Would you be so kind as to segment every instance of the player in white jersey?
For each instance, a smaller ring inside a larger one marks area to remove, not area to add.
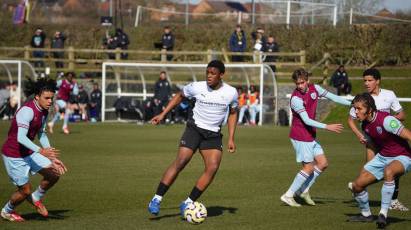
[[[180,204],[180,211],[182,215],[186,206],[190,203],[196,201],[211,183],[219,167],[222,157],[222,141],[221,126],[227,113],[229,112],[228,123],[228,151],[231,153],[235,152],[236,147],[234,141],[234,137],[237,121],[238,94],[235,88],[223,82],[222,79],[225,72],[225,66],[221,61],[215,60],[208,64],[206,72],[206,81],[194,82],[185,86],[182,91],[177,93],[172,99],[162,113],[155,117],[150,121],[155,125],[160,123],[169,112],[182,101],[184,97],[195,99],[195,103],[192,118],[188,121],[187,126],[181,140],[176,160],[167,168],[157,188],[156,193],[149,204],[148,209],[151,214],[158,215],[160,208],[160,204],[164,195],[175,180],[180,172],[191,159],[198,148],[204,161],[205,169],[192,190],[188,198]]]
[[[363,75],[364,85],[367,92],[371,94],[376,104],[377,110],[387,112],[392,114],[396,118],[401,121],[404,121],[405,117],[405,114],[394,92],[393,91],[380,88],[381,76],[380,72],[376,68],[372,68],[364,71]],[[355,134],[358,138],[361,143],[367,145],[367,139],[365,136],[358,128],[355,121],[357,118],[355,113],[355,109],[352,107],[350,111],[350,115],[348,119],[348,123],[350,127]],[[403,211],[408,211],[409,209],[405,206],[398,200],[399,186],[399,177],[395,181],[395,190],[390,208],[391,209]],[[366,161],[368,162],[374,158],[375,153],[372,149],[367,147],[366,156]]]

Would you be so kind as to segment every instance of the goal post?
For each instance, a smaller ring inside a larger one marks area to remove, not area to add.
[[[36,73],[34,69],[30,63],[26,61],[18,60],[0,60],[0,82],[5,83],[11,83],[13,82],[17,84],[16,92],[18,100],[18,107],[20,107],[25,98],[22,94],[22,90],[24,89],[24,78],[29,78],[36,79]]]
[[[124,98],[131,103],[135,104],[145,100],[148,100],[154,96],[154,84],[158,79],[161,71],[165,71],[174,93],[188,83],[205,79],[206,69],[207,64],[179,64],[157,63],[134,63],[104,62],[102,66],[102,100],[101,115],[102,121],[125,120],[115,114],[116,110],[114,105],[119,98]],[[260,64],[225,64],[226,72],[223,78],[224,81],[236,88],[241,87],[248,91],[251,85],[256,86],[259,90],[259,97],[260,101],[259,110],[259,124],[277,124],[277,84],[275,76],[271,69],[268,65]],[[134,120],[132,117],[127,119]]]

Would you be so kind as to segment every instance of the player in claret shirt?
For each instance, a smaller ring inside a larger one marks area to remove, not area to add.
[[[69,99],[71,94],[76,95],[78,95],[78,90],[79,92],[78,86],[74,78],[75,78],[75,73],[73,72],[67,72],[66,75],[65,79],[59,80],[57,82],[58,91],[57,96],[55,112],[55,114],[53,118],[48,124],[49,132],[53,134],[53,127],[56,121],[58,121],[60,117],[60,113],[59,111],[64,109],[65,113],[64,114],[64,121],[62,129],[64,134],[69,134],[70,132],[68,128],[68,124],[69,116],[72,111],[70,110],[69,103]]]
[[[52,104],[54,95],[56,88],[56,82],[50,79],[42,78],[36,82],[30,81],[26,84],[25,93],[27,97],[34,95],[34,99],[28,101],[17,111],[11,123],[7,138],[2,148],[2,155],[4,164],[10,180],[17,186],[17,190],[13,194],[1,211],[1,217],[7,220],[12,221],[20,222],[25,220],[20,215],[15,212],[15,208],[26,199],[35,206],[36,210],[44,217],[48,217],[48,211],[42,203],[42,199],[47,191],[57,182],[60,176],[66,172],[66,168],[62,162],[57,158],[59,152],[55,148],[51,147],[45,131],[45,127],[49,108]],[[33,174],[38,173],[43,176],[39,186],[32,194],[29,179],[29,173]],[[36,135],[37,135],[42,148],[33,142]]]
[[[296,86],[290,100],[293,116],[291,129],[289,137],[296,152],[296,161],[302,163],[302,169],[298,172],[286,193],[282,195],[280,199],[286,204],[293,207],[302,206],[294,200],[293,196],[299,196],[309,205],[315,205],[309,194],[309,189],[314,183],[317,177],[325,170],[328,165],[327,159],[320,144],[316,139],[316,128],[321,128],[333,132],[340,133],[344,127],[340,124],[326,124],[315,121],[317,103],[319,97],[324,97],[338,103],[349,106],[350,102],[340,97],[329,92],[318,85],[309,83],[308,74],[304,69],[298,69],[293,72],[292,78]]]
[[[185,131],[182,136],[176,160],[171,164],[165,172],[158,186],[155,194],[149,204],[148,209],[151,214],[157,215],[160,210],[160,204],[164,195],[175,180],[180,172],[191,159],[198,148],[204,161],[205,169],[192,190],[188,198],[180,204],[180,211],[183,217],[184,210],[187,205],[197,200],[210,184],[218,170],[222,157],[222,141],[221,126],[227,113],[229,112],[228,123],[228,151],[233,153],[236,148],[234,141],[234,135],[237,122],[238,92],[235,88],[223,82],[222,79],[225,72],[225,66],[221,61],[215,60],[209,63],[206,70],[206,81],[194,82],[185,86],[182,91],[176,94],[166,107],[163,112],[150,121],[154,124],[159,124],[170,111],[182,101],[184,97],[191,99],[195,99],[195,103],[192,116],[187,123]]]
[[[368,93],[370,93],[374,99],[377,110],[387,112],[389,113],[399,120],[404,121],[406,116],[404,110],[400,104],[398,99],[393,91],[381,88],[380,85],[381,79],[381,75],[379,71],[374,68],[364,70],[363,75],[364,87]],[[366,144],[366,140],[363,133],[357,128],[355,120],[357,119],[355,113],[355,109],[351,107],[350,114],[348,119],[348,123],[350,127],[357,137],[362,144]],[[395,183],[395,191],[391,202],[390,209],[402,211],[407,211],[409,210],[403,203],[398,200],[399,190],[399,178],[396,178]],[[366,160],[367,162],[374,158],[375,153],[371,151],[366,151]]]
[[[406,129],[398,119],[386,112],[382,111],[378,111],[373,97],[368,93],[363,93],[355,97],[352,102],[357,119],[362,122],[361,127],[366,136],[367,144],[367,151],[372,151],[376,153],[375,157],[366,164],[356,179],[348,184],[349,189],[352,191],[361,211],[361,215],[351,217],[349,221],[354,221],[369,222],[373,221],[369,205],[367,187],[369,185],[383,179],[384,183],[381,190],[381,207],[377,221],[377,227],[384,228],[387,224],[387,215],[395,188],[395,178],[404,174],[411,169],[411,149],[407,141],[411,141],[411,134],[410,130]]]

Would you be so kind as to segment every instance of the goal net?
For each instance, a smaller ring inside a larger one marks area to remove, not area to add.
[[[157,113],[153,107],[157,106],[158,102],[153,99],[154,93],[154,86],[159,77],[161,71],[165,71],[173,94],[181,90],[183,86],[190,82],[205,80],[206,64],[175,64],[153,63],[129,63],[105,62],[102,66],[102,121],[137,121],[141,122],[150,120],[152,116]],[[277,88],[275,76],[270,67],[262,64],[226,64],[226,72],[223,78],[225,82],[237,88],[242,88],[245,92],[249,91],[251,85],[255,86],[259,92],[259,112],[257,118],[259,124],[277,123]],[[170,122],[178,122],[177,114],[173,114],[168,118]]]

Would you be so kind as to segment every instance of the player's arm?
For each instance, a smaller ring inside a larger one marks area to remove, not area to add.
[[[401,111],[399,112],[394,115],[393,116],[398,119],[398,120],[403,121],[405,120],[406,116],[404,111]]]
[[[393,116],[387,116],[384,120],[384,125],[383,123],[384,128],[386,131],[399,136],[402,138],[408,140],[406,141],[411,141],[411,131],[403,126],[403,124],[398,119]]]
[[[159,124],[164,118],[166,114],[172,110],[175,107],[181,103],[184,97],[183,93],[181,92],[179,92],[174,95],[174,96],[169,102],[165,108],[160,114],[156,116],[151,119],[151,123],[155,125]]]
[[[349,126],[353,132],[357,137],[359,140],[361,144],[365,144],[367,141],[365,137],[361,131],[359,129],[355,121],[356,120],[355,109],[352,107],[350,110],[347,122]]]
[[[320,86],[315,84],[316,85],[314,85],[316,89],[319,94],[320,97],[324,97],[331,100],[335,102],[343,105],[350,106],[351,104],[351,102],[343,98],[332,93],[331,93]]]
[[[342,124],[327,124],[316,121],[310,118],[309,118],[308,114],[305,109],[303,102],[300,98],[296,97],[292,97],[291,102],[291,108],[297,113],[298,113],[301,118],[306,125],[311,126],[317,128],[325,129],[331,131],[339,133],[341,132],[343,128]]]
[[[392,92],[392,100],[391,107],[390,109],[392,110],[394,114],[393,116],[399,120],[402,121],[406,120],[405,119],[405,112],[404,112],[402,107],[399,101],[394,92]]]
[[[52,148],[41,148],[29,139],[27,136],[30,125],[30,123],[33,119],[34,115],[34,113],[32,109],[28,107],[22,107],[16,115],[16,120],[18,128],[17,139],[18,142],[27,148],[35,152],[38,152],[47,157],[55,157],[59,154]]]
[[[236,92],[233,98],[233,101],[230,106],[229,110],[228,121],[227,120],[228,126],[228,135],[229,133],[228,142],[228,150],[230,153],[234,153],[236,149],[236,146],[234,141],[234,137],[237,124],[238,108],[238,95]]]

